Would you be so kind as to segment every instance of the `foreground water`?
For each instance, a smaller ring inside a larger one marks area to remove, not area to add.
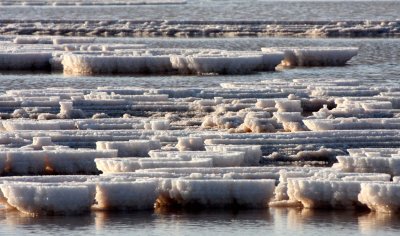
[[[109,235],[113,234],[122,235],[252,235],[321,235],[325,234],[334,235],[398,235],[400,228],[400,219],[395,215],[391,215],[368,213],[358,213],[350,211],[316,211],[296,209],[272,209],[265,210],[245,210],[239,211],[219,210],[192,212],[172,211],[124,213],[114,213],[96,212],[89,215],[69,217],[68,216],[28,217],[15,212],[0,211],[0,235],[27,235],[31,234],[46,235]]]

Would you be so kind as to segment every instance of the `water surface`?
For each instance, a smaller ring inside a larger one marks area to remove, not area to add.
[[[83,7],[73,6],[59,6],[55,7],[49,6],[12,6],[0,7],[0,19],[22,19],[35,20],[55,19],[72,20],[76,19],[95,20],[115,20],[119,19],[140,20],[288,20],[292,21],[305,20],[392,20],[399,19],[400,5],[400,1],[328,1],[322,0],[310,1],[244,0],[187,0],[188,3],[183,5],[147,5],[125,6],[87,6]]]

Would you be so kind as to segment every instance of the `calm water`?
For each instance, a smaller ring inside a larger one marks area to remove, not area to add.
[[[164,39],[156,38],[134,39],[118,38],[108,39],[104,38],[103,41],[142,43],[147,44],[149,48],[156,47],[213,48],[235,50],[258,50],[262,47],[285,46],[355,46],[360,48],[359,55],[351,60],[346,67],[304,68],[285,70],[281,72],[272,72],[241,76],[131,76],[111,77],[107,76],[97,77],[73,77],[60,74],[27,74],[23,75],[9,74],[0,74],[0,90],[30,88],[57,87],[90,88],[95,88],[99,86],[143,86],[155,88],[168,87],[216,87],[222,82],[245,81],[259,81],[280,78],[291,80],[297,78],[341,78],[358,79],[363,80],[367,79],[378,80],[380,84],[389,83],[398,83],[400,76],[400,39],[315,39],[293,38],[238,38],[216,39],[205,38],[201,39]]]
[[[367,20],[392,20],[399,19],[400,5],[400,1],[328,1],[322,0],[310,1],[243,0],[187,0],[188,4],[182,5],[156,6],[124,6],[102,7],[98,6],[78,7],[33,7],[29,6],[3,7],[0,8],[0,19],[96,19],[109,20],[122,19],[145,20],[158,20],[162,19],[171,20]]]
[[[264,210],[227,211],[171,212],[112,213],[96,212],[86,216],[68,217],[64,216],[42,217],[29,217],[17,212],[0,211],[0,235],[27,235],[31,234],[50,235],[117,235],[300,235],[378,235],[382,236],[391,235],[397,235],[400,231],[400,218],[395,215],[381,215],[370,213],[364,213],[332,211],[315,211],[296,209],[282,209],[277,208]]]

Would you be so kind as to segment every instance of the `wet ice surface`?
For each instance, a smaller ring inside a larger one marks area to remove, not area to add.
[[[400,4],[398,1],[309,1],[296,1],[292,2],[284,1],[254,0],[250,1],[232,0],[207,0],[203,1],[193,0],[187,0],[187,4],[181,5],[159,6],[121,6],[103,7],[99,6],[77,7],[67,7],[63,6],[51,7],[13,6],[0,8],[0,19],[99,19],[113,20],[118,19],[155,20],[159,19],[174,20],[249,20],[249,15],[252,20],[367,20],[394,20],[399,18]]]
[[[383,81],[397,83],[400,73],[400,67],[398,63],[400,59],[400,39],[362,39],[358,40],[348,39],[315,39],[293,38],[244,38],[210,39],[205,38],[193,39],[148,39],[138,38],[134,39],[120,38],[103,38],[104,42],[146,44],[148,48],[210,48],[232,50],[258,50],[262,47],[292,47],[323,46],[346,47],[360,47],[358,56],[349,61],[346,67],[324,67],[288,69],[278,72],[270,72],[258,73],[250,75],[208,76],[101,76],[92,77],[72,76],[65,76],[61,74],[29,74],[1,73],[0,78],[0,90],[15,89],[53,87],[94,88],[101,86],[110,86],[110,80],[113,86],[140,86],[156,88],[169,87],[215,87],[224,82],[257,82],[277,78],[291,80],[296,78],[315,79],[325,77],[343,79],[366,79],[370,78],[379,79]]]
[[[22,235],[27,234],[50,235],[109,235],[113,234],[124,235],[132,235],[132,233],[139,235],[204,235],[208,234],[219,235],[259,235],[263,234],[272,235],[321,235],[329,232],[329,235],[347,235],[351,234],[376,235],[397,235],[400,229],[397,215],[379,215],[371,213],[363,213],[332,211],[316,211],[293,209],[275,209],[265,210],[225,211],[215,211],[184,212],[179,211],[165,212],[154,212],[118,213],[95,212],[90,215],[69,217],[65,216],[51,217],[27,217],[15,212],[0,212],[0,235]]]

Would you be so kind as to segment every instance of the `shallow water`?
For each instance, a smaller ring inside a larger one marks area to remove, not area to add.
[[[287,46],[355,46],[360,48],[359,55],[354,58],[344,67],[304,68],[288,69],[278,72],[269,72],[250,75],[226,76],[113,76],[82,77],[66,76],[60,74],[0,74],[0,90],[13,89],[54,87],[93,88],[100,86],[142,86],[155,88],[170,87],[216,87],[222,82],[254,82],[279,78],[290,80],[300,78],[341,78],[381,81],[379,83],[397,83],[400,78],[400,39],[317,39],[295,38],[236,38],[214,39],[207,38],[185,39],[176,39],[122,38],[104,38],[103,41],[141,43],[147,44],[149,48],[169,48],[173,47],[194,48],[211,48],[235,50],[258,50],[262,47]]]
[[[400,6],[400,1],[326,1],[322,0],[312,1],[298,1],[254,0],[187,0],[188,3],[183,5],[165,5],[153,6],[149,5],[137,6],[107,6],[65,7],[61,6],[55,7],[50,6],[44,7],[20,6],[0,7],[0,19],[62,19],[66,20],[83,19],[115,20],[120,19],[145,20],[292,20],[290,21],[302,20],[394,20],[399,18]]]
[[[316,211],[296,209],[285,209],[274,208],[265,210],[242,210],[238,211],[222,210],[191,212],[173,211],[157,212],[115,213],[95,212],[89,215],[69,217],[65,216],[30,217],[14,211],[10,212],[0,211],[0,235],[24,235],[29,234],[52,235],[109,235],[113,234],[122,235],[241,235],[320,235],[324,234],[335,235],[348,235],[352,234],[363,235],[398,235],[400,228],[400,219],[395,215],[390,215],[370,213],[358,213],[351,211]]]

